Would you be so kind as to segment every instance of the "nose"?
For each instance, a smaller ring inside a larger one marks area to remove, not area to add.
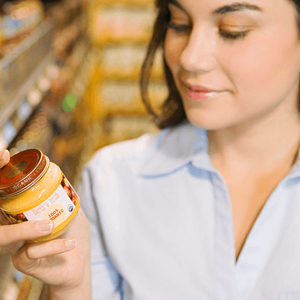
[[[213,70],[216,65],[216,59],[214,53],[214,44],[213,39],[210,35],[209,31],[207,29],[194,27],[190,34],[189,38],[187,42],[186,46],[181,54],[180,59],[180,63],[182,67],[188,71],[195,73],[204,73]]]

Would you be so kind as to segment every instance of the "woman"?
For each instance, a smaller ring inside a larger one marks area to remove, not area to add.
[[[164,48],[165,72],[170,94],[163,108],[163,113],[155,119],[162,130],[158,135],[149,134],[138,139],[110,146],[99,151],[84,170],[81,193],[82,203],[91,225],[91,248],[93,299],[157,299],[161,300],[198,299],[300,299],[299,221],[300,167],[298,152],[300,136],[299,97],[300,46],[299,33],[299,1],[279,0],[252,0],[240,2],[225,0],[157,0],[158,15],[141,80],[142,90],[146,89],[154,53],[160,47]],[[10,250],[18,269],[37,277],[50,285],[52,299],[90,299],[88,252],[87,222],[82,212],[65,238],[43,244],[26,245],[21,248],[18,242],[43,235],[37,231],[39,223],[29,222],[19,225],[0,227],[1,245]],[[47,229],[44,234],[49,234],[49,224],[43,224]],[[144,97],[150,113],[151,109],[144,93]],[[78,243],[74,250],[74,238]]]

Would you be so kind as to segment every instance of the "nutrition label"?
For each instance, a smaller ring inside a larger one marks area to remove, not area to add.
[[[75,208],[75,206],[61,185],[60,184],[56,191],[46,200],[42,203],[36,207],[30,210],[23,213],[28,220],[52,220],[56,226],[57,226],[67,219],[70,214],[72,213]]]

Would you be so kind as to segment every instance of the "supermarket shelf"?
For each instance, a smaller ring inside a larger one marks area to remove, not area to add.
[[[99,77],[99,82],[100,80],[105,81],[110,80],[123,81],[127,80],[138,81],[140,78],[140,68],[138,67],[135,68],[131,67],[121,69],[121,71],[116,68],[106,68],[99,66],[103,70],[102,71]],[[154,68],[151,74],[151,80],[160,82],[164,80],[164,77],[162,68]]]
[[[89,81],[89,75],[91,67],[92,61],[92,55],[89,51],[91,50],[87,47],[86,46],[85,52],[82,52],[82,56],[81,58],[83,62],[83,64],[78,65],[79,69],[78,71],[77,69],[77,73],[72,85],[70,89],[70,93],[74,94],[78,99],[82,98],[84,95],[87,89]]]
[[[46,66],[53,62],[54,60],[52,54],[49,54],[44,60],[28,78],[24,83],[18,90],[16,96],[12,99],[1,109],[0,114],[0,126],[2,126],[6,119],[7,119],[20,107],[20,103],[26,98],[27,94],[34,85],[38,79],[42,74],[45,70]],[[39,104],[39,102],[35,104]]]
[[[101,47],[106,46],[109,44],[120,44],[129,43],[145,45],[150,41],[152,29],[156,15],[154,7],[117,7],[92,4],[90,8],[89,19],[90,19],[89,32],[88,32],[93,45]]]
[[[45,94],[47,90],[41,91],[39,88],[39,80],[49,65],[53,64],[54,60],[53,55],[49,54],[44,60],[28,78],[24,83],[18,90],[17,95],[1,109],[0,114],[0,148],[6,148],[29,118],[31,114],[41,102],[43,98],[43,94]]]
[[[54,35],[53,50],[55,54],[56,57],[62,60],[66,59],[72,50],[74,46],[82,36],[85,28],[84,27],[84,19],[83,14],[79,15],[70,22],[65,27],[57,29]]]
[[[54,24],[49,20],[45,20],[26,38],[10,53],[1,60],[0,61],[0,87],[1,97],[0,112],[6,105],[10,105],[11,101],[15,98],[18,91],[24,84],[29,75],[38,67],[45,58],[51,49],[54,28]]]
[[[76,97],[78,101],[71,114],[66,112],[64,115],[64,119],[71,118],[67,128],[67,130],[63,130],[60,135],[56,137],[48,157],[54,162],[59,165],[72,184],[75,188],[79,182],[83,166],[95,151],[93,146],[95,142],[91,143],[87,142],[87,137],[91,128],[90,116],[91,112],[85,100],[88,89],[89,83],[93,68],[93,55],[91,52],[87,51],[84,56],[85,58],[76,73],[70,86],[68,94]]]
[[[143,45],[131,44],[124,43],[120,45],[108,45],[102,49],[100,49],[98,54],[100,58],[97,67],[100,71],[100,75],[99,80],[131,80],[138,81],[140,77],[141,67],[147,51],[147,46]],[[164,80],[163,65],[162,53],[155,56],[154,63],[152,69],[151,76],[151,80],[158,81]]]
[[[50,86],[47,78],[42,76],[48,66],[52,64],[55,60],[51,51],[54,29],[54,24],[48,20],[45,20],[25,39],[10,53],[0,61],[0,90],[1,94],[0,115],[0,148],[6,148],[29,118],[31,114],[39,104]]]
[[[48,118],[50,109],[56,110],[56,118],[72,118],[71,113],[61,113],[64,94],[70,92],[79,98],[83,96],[88,82],[83,81],[82,65],[88,57],[87,53],[89,49],[85,44],[86,20],[84,13],[84,2],[79,0],[65,2],[51,6],[53,17],[49,12],[50,8],[46,10],[51,19],[47,19],[43,22],[11,52],[0,61],[0,91],[1,95],[0,108],[0,148],[7,148],[16,147],[15,149],[20,150],[17,146],[24,140],[29,143],[31,137],[36,143],[40,142],[44,148],[39,147],[44,153],[49,152],[59,128],[52,127],[54,120]],[[17,277],[17,273],[12,264],[10,255],[5,250],[0,248],[0,300],[17,299],[35,300],[48,299],[46,293],[41,296],[42,290],[46,288],[43,283],[29,276]],[[63,36],[64,48],[54,48],[57,43],[60,47],[59,35]],[[72,85],[74,76],[77,81]],[[26,136],[24,132],[32,134]],[[59,19],[59,13],[63,18]],[[87,50],[84,53],[83,48]]]
[[[57,136],[64,132],[69,131],[69,127],[73,117],[72,108],[68,107],[67,100],[63,101],[65,97],[70,97],[79,101],[86,89],[88,81],[88,77],[87,70],[83,69],[89,59],[89,45],[83,37],[76,45],[71,55],[65,61],[63,65],[50,65],[50,68],[46,67],[46,74],[41,76],[45,78],[49,72],[49,69],[55,69],[57,73],[57,77],[52,80],[49,77],[50,85],[50,91],[41,98],[41,102],[37,109],[31,114],[28,120],[9,145],[8,148],[12,155],[20,151],[30,148],[38,148],[44,153],[49,156],[54,142]],[[9,125],[12,125],[12,120]]]
[[[150,31],[136,35],[136,36],[128,34],[126,34],[114,35],[112,32],[100,34],[98,33],[90,33],[93,45],[98,47],[102,47],[110,44],[115,45],[121,45],[125,43],[129,43],[143,45],[148,45],[149,41],[150,41],[151,37]]]
[[[82,0],[75,0],[71,1],[60,1],[60,3],[52,6],[47,10],[47,13],[50,17],[51,18],[56,21],[56,26],[59,30],[59,28],[64,28],[69,25],[77,18],[84,13],[84,5]]]

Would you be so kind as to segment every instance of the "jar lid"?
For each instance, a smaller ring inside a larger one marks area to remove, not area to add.
[[[14,196],[21,193],[26,190],[32,186],[44,175],[48,168],[50,163],[46,156],[39,150],[35,149],[29,149],[18,153],[11,157],[10,162],[0,170],[0,197]]]

